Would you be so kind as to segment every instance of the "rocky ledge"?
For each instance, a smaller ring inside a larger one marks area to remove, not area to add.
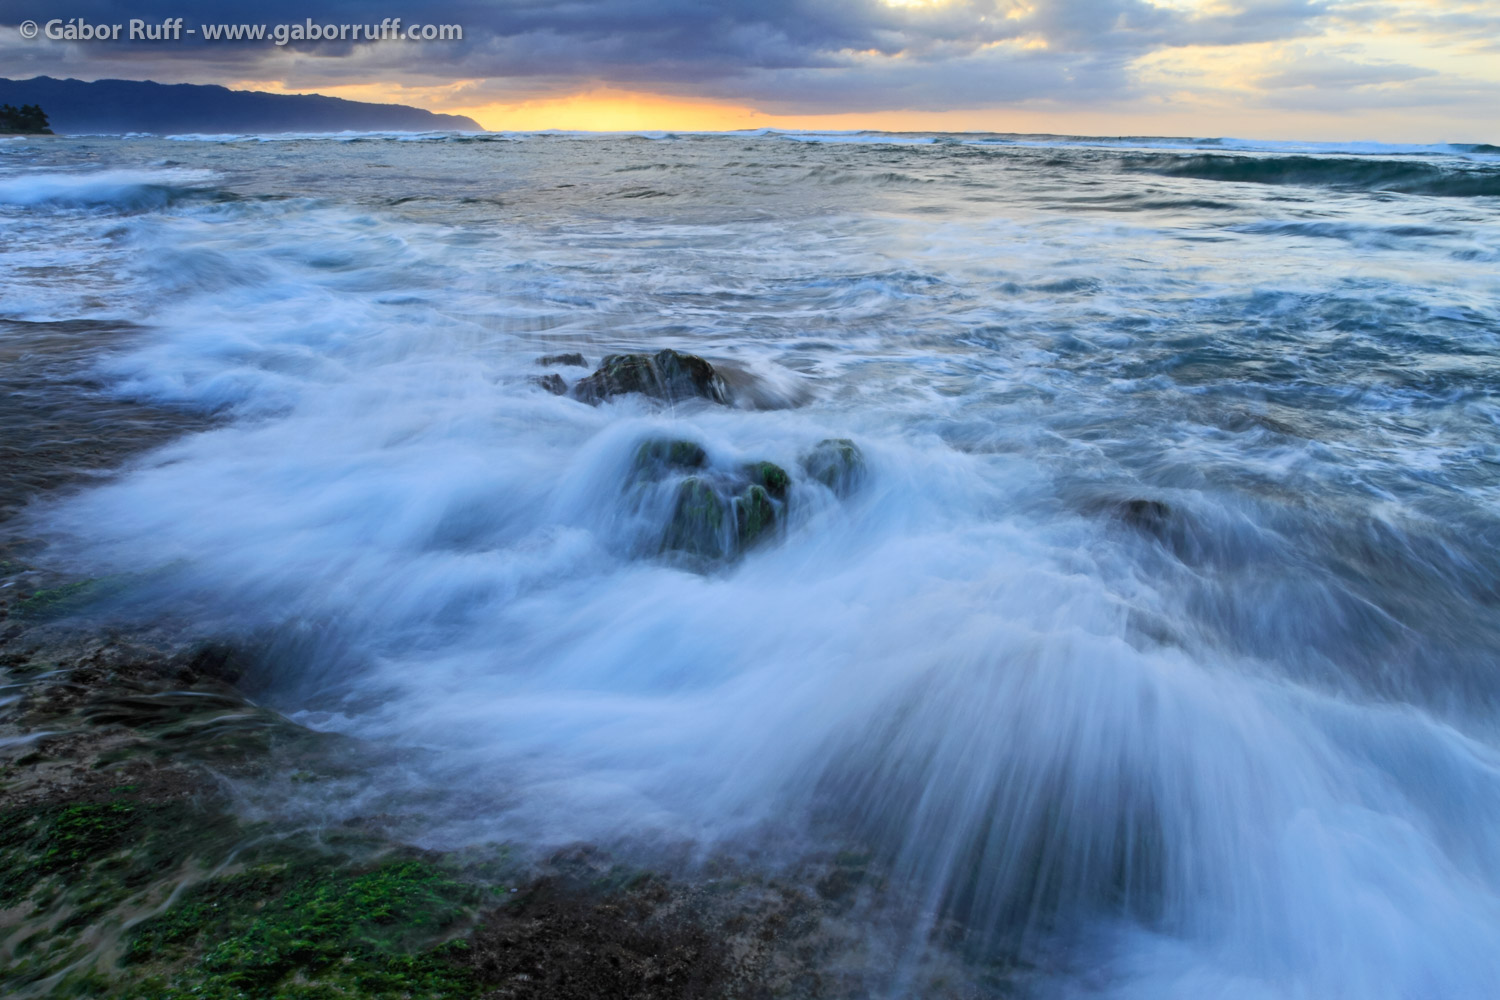
[[[190,639],[168,626],[112,629],[59,615],[65,604],[25,596],[0,640],[0,994],[8,998],[99,998],[105,1000],[550,1000],[864,997],[890,972],[899,926],[872,919],[870,908],[885,889],[867,852],[831,851],[771,876],[726,858],[674,873],[632,865],[586,845],[540,851],[533,845],[499,843],[449,853],[413,849],[391,833],[387,814],[326,826],[245,809],[238,792],[284,788],[315,797],[321,787],[352,781],[390,750],[303,728],[243,698],[231,683],[256,662],[233,646]],[[945,998],[977,996],[945,963],[924,995]],[[12,563],[5,574],[12,579],[33,572]]]

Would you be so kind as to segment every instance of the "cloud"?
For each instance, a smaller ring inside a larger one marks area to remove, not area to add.
[[[1490,0],[1127,0],[959,0],[911,4],[858,0],[434,0],[419,7],[422,22],[463,25],[463,42],[302,43],[298,44],[177,42],[64,45],[0,33],[0,63],[9,75],[151,78],[169,82],[279,81],[286,89],[311,90],[379,81],[391,89],[464,85],[448,92],[471,107],[548,99],[599,88],[730,103],[777,115],[999,108],[1123,109],[1180,104],[1190,73],[1151,72],[1166,57],[1183,67],[1202,66],[1196,84],[1199,102],[1242,100],[1256,106],[1376,106],[1383,96],[1404,104],[1422,93],[1446,105],[1497,84],[1481,70],[1479,78],[1436,81],[1422,59],[1394,58],[1390,38],[1419,50],[1429,37],[1470,48],[1500,36],[1500,17]],[[340,23],[365,24],[394,12],[357,0],[263,0],[255,5],[209,0],[196,8],[189,22]],[[182,14],[180,0],[71,0],[67,14],[114,24],[135,16],[149,21]],[[1233,79],[1214,69],[1225,52],[1257,53],[1260,65],[1240,59]],[[1347,40],[1363,32],[1372,46],[1368,52]]]
[[[312,81],[347,78],[349,69],[384,73],[400,80],[485,79],[497,94],[534,96],[589,84],[619,86],[832,111],[887,107],[938,109],[1037,99],[1091,101],[1129,89],[1128,62],[1161,47],[1298,37],[1323,10],[1316,0],[1249,0],[1236,9],[1204,15],[1138,0],[963,0],[933,5],[896,6],[876,0],[517,0],[499,3],[441,0],[422,7],[423,21],[463,25],[463,43],[304,43],[279,49],[264,43],[171,42],[65,46],[58,42],[11,43],[2,53],[7,65],[99,76],[99,68],[179,79],[228,70],[235,77],[269,78],[268,70]],[[133,16],[151,21],[180,14],[178,0],[144,0],[128,5],[82,0],[68,11],[92,22],[118,23]],[[317,23],[365,23],[378,19],[364,0],[325,0],[312,15]],[[305,3],[266,0],[253,8],[255,21],[300,23],[310,13]],[[200,4],[191,21],[244,21],[244,4]]]
[[[1326,53],[1314,53],[1292,60],[1286,60],[1273,67],[1274,71],[1258,77],[1255,82],[1261,89],[1274,90],[1309,88],[1341,90],[1382,86],[1436,76],[1436,71],[1420,67],[1386,62],[1359,62]]]

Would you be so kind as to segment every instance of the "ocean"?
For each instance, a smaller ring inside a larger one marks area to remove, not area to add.
[[[688,871],[717,855],[778,872],[812,851],[863,851],[882,876],[889,964],[873,993],[922,996],[911,971],[936,941],[970,965],[1015,969],[1003,996],[1136,998],[1486,998],[1500,982],[1500,147],[765,131],[746,133],[93,137],[0,140],[0,353],[7,365],[0,434],[11,438],[13,531],[43,540],[49,568],[129,581],[111,614],[177,620],[261,650],[246,690],[296,722],[402,752],[345,781],[267,805],[332,824],[356,812],[400,815],[420,846],[593,844]],[[671,543],[683,482],[728,484],[761,461],[788,473],[770,531],[743,549]],[[723,375],[730,402],[623,395],[595,406],[537,384],[549,372],[571,387],[610,354],[666,349],[702,355]],[[641,465],[661,441],[696,445],[690,469]],[[86,470],[59,490],[47,470],[61,464]],[[539,366],[538,358],[576,352],[587,366]],[[848,459],[840,477],[821,474],[830,447]]]

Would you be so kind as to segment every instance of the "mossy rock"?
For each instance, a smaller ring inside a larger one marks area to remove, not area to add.
[[[227,813],[182,799],[154,801],[128,785],[91,801],[26,805],[0,811],[0,908],[28,907],[19,939],[0,924],[0,939],[8,949],[0,963],[0,995],[10,995],[63,969],[49,996],[122,997],[138,1000],[365,997],[377,999],[475,997],[480,993],[463,942],[447,940],[467,931],[477,914],[482,891],[415,851],[390,852],[378,842],[357,837],[267,838],[262,827],[242,825]],[[117,970],[93,964],[91,939],[123,927],[123,967]],[[234,856],[238,865],[173,894],[187,871],[212,872]],[[166,908],[132,926],[131,919],[170,900]]]
[[[30,621],[49,620],[64,617],[82,610],[94,602],[119,594],[127,585],[127,579],[117,576],[77,581],[57,587],[38,590],[12,605],[12,613],[15,618]]]
[[[811,478],[823,484],[841,498],[846,498],[860,487],[867,475],[867,466],[862,450],[848,438],[830,438],[821,441],[802,457],[801,464]]]
[[[605,357],[596,371],[578,382],[574,388],[575,398],[593,405],[619,395],[637,393],[668,402],[700,397],[721,404],[729,403],[729,389],[724,381],[707,361],[697,356],[665,349],[654,354],[618,354]]]
[[[654,438],[639,445],[633,462],[634,484],[668,482],[683,476],[676,484],[671,510],[658,551],[680,553],[711,561],[729,559],[766,538],[776,528],[792,482],[785,469],[770,461],[751,462],[732,471],[708,469],[708,455],[699,443],[683,439]]]
[[[710,483],[703,478],[694,476],[686,479],[679,485],[675,503],[661,545],[662,551],[676,551],[707,558],[719,558],[727,555],[725,528],[729,517],[728,505]]]
[[[735,502],[737,541],[741,548],[749,548],[775,529],[777,521],[776,506],[766,488],[760,485],[751,485]]]
[[[53,897],[60,888],[78,908],[86,910],[142,887],[180,864],[188,855],[224,849],[239,835],[236,825],[224,815],[200,810],[187,801],[154,802],[138,799],[132,786],[124,786],[103,800],[0,811],[0,909],[18,904],[33,896]]]
[[[791,479],[784,469],[774,463],[767,461],[759,461],[746,466],[744,471],[751,483],[764,489],[769,496],[779,501],[785,501],[790,488]]]
[[[478,993],[472,972],[459,960],[465,944],[441,940],[471,919],[479,892],[422,858],[403,857],[366,867],[337,867],[337,859],[303,857],[288,863],[266,863],[192,887],[167,911],[134,927],[124,958],[127,966],[161,971],[137,977],[139,984],[127,997],[234,997],[238,996],[415,998],[468,997]]]
[[[672,470],[693,470],[702,468],[707,463],[707,453],[699,443],[682,439],[650,439],[640,445],[634,459],[633,468],[636,473],[653,479],[658,478]]]

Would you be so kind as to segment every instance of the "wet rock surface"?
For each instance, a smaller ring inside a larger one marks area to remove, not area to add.
[[[677,553],[710,562],[732,559],[771,536],[783,522],[792,479],[780,466],[764,460],[729,468],[713,468],[703,447],[690,440],[661,438],[647,440],[637,449],[627,490],[636,494],[662,487],[672,490],[672,500],[659,546],[660,553]]]
[[[66,487],[116,466],[136,452],[163,444],[184,432],[211,426],[213,420],[181,411],[135,402],[106,394],[90,364],[99,347],[128,342],[138,331],[126,324],[81,321],[33,322],[0,319],[0,521],[14,515],[35,495]]]
[[[537,364],[546,367],[562,366],[587,367],[587,361],[581,353],[571,352],[542,356],[537,359]]]
[[[848,497],[858,489],[865,479],[867,468],[863,453],[852,440],[845,438],[830,438],[821,441],[802,457],[801,464],[808,476],[824,485],[841,498]]]
[[[679,554],[704,565],[728,562],[776,536],[785,525],[795,478],[778,464],[763,459],[728,467],[714,467],[702,445],[687,439],[652,438],[637,447],[626,489],[639,503],[655,489],[670,489],[672,493],[657,551],[661,554]],[[805,482],[822,484],[842,500],[850,496],[864,480],[866,466],[862,451],[849,439],[823,439],[802,457],[798,470]]]
[[[77,596],[16,619],[0,607],[0,860],[0,995],[19,999],[67,997],[119,1000],[322,1000],[349,995],[377,1000],[527,1000],[868,997],[890,973],[896,927],[873,921],[868,908],[884,887],[864,853],[807,858],[797,871],[773,877],[725,858],[683,871],[645,869],[585,845],[542,856],[530,845],[502,844],[450,853],[415,850],[389,833],[390,817],[359,817],[319,829],[245,807],[235,789],[274,787],[318,789],[326,782],[355,780],[387,751],[305,728],[246,699],[234,685],[260,668],[258,652],[241,641],[206,641],[171,623],[128,626],[87,619],[92,604]],[[682,472],[702,471],[708,458],[693,442],[664,440],[641,446],[642,461]],[[994,995],[943,963],[922,973],[924,995],[943,1000]],[[738,472],[770,503],[780,467],[758,462]],[[4,577],[62,585],[14,559],[4,564]]]
[[[565,395],[568,390],[567,382],[560,376],[554,373],[531,377],[529,381],[555,395]]]
[[[677,402],[699,398],[726,405],[730,400],[729,387],[707,361],[695,355],[681,353],[671,349],[664,349],[653,354],[618,354],[605,357],[596,371],[574,385],[574,396],[585,403],[596,404],[620,395],[638,393],[660,401]]]
[[[673,863],[649,870],[586,846],[545,855],[538,845],[502,844],[450,853],[415,850],[401,839],[401,816],[359,815],[324,826],[258,806],[299,788],[311,794],[331,783],[369,781],[369,773],[400,752],[305,728],[243,695],[268,668],[266,648],[243,637],[208,638],[179,622],[130,622],[108,618],[139,581],[124,577],[76,579],[30,565],[39,545],[12,535],[0,542],[0,994],[8,998],[83,997],[110,1000],[320,1000],[354,996],[376,1000],[674,998],[867,997],[889,980],[899,928],[873,922],[867,909],[884,887],[864,855],[811,858],[779,877],[725,858],[683,870]],[[717,467],[701,443],[656,437],[637,446],[631,488],[672,492],[659,551],[707,563],[732,558],[780,532],[801,471],[764,460]],[[630,381],[639,364],[616,366],[605,389],[726,400],[706,361],[661,351],[646,369],[657,382]],[[924,995],[940,999],[977,996],[972,981],[945,967],[925,975]],[[137,448],[157,440],[146,433],[130,441]]]

